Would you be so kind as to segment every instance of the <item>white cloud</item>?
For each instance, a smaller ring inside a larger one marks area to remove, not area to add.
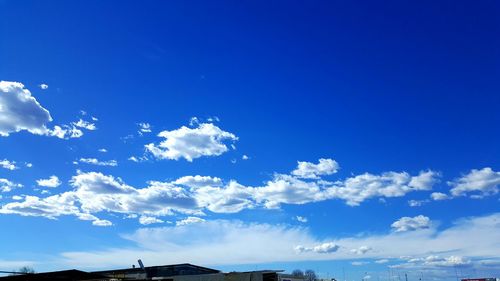
[[[20,168],[15,165],[17,163],[14,161],[10,161],[7,159],[2,159],[4,160],[0,160],[0,167],[5,169],[12,170],[13,170]]]
[[[253,188],[244,186],[234,181],[230,181],[229,183],[223,186],[206,186],[192,187],[191,190],[192,197],[196,199],[200,207],[205,208],[216,213],[235,213],[245,209],[252,209],[255,205],[253,195]],[[217,177],[212,179],[217,183]]]
[[[205,220],[201,218],[197,217],[187,217],[187,218],[176,222],[177,227],[178,226],[181,226],[193,224],[205,222]]]
[[[430,200],[426,199],[424,200],[408,200],[408,206],[413,207],[419,207],[424,205],[430,202],[428,201]]]
[[[59,195],[55,195],[41,199],[35,196],[25,196],[24,201],[20,202],[13,202],[3,205],[0,209],[0,214],[16,214],[24,216],[42,216],[51,219],[55,219],[59,216],[64,215],[78,215],[81,213],[76,205],[74,205],[74,193],[63,193]]]
[[[57,176],[53,175],[46,179],[40,179],[36,181],[39,186],[46,187],[54,188],[59,186],[60,184],[61,186],[61,182]]]
[[[138,163],[141,162],[147,161],[148,159],[148,158],[144,156],[139,157],[133,156],[129,156],[131,157],[127,158],[127,160]]]
[[[90,122],[80,119],[76,122],[72,122],[73,125],[77,127],[82,128],[89,130],[96,130],[97,128],[95,124]]]
[[[318,245],[317,245],[312,248],[313,252],[320,253],[331,253],[336,252],[339,248],[339,246],[331,242],[327,242],[329,243],[325,243]]]
[[[43,83],[39,85],[40,89],[44,90],[48,89],[49,86],[47,84]]]
[[[429,202],[429,200],[409,200],[408,203],[409,206],[412,207],[419,207]]]
[[[159,159],[167,159],[176,160],[183,158],[190,162],[197,158],[205,156],[217,156],[222,154],[228,150],[225,141],[235,141],[239,139],[233,134],[222,130],[218,127],[210,123],[202,123],[196,128],[189,128],[184,126],[178,129],[170,131],[163,131],[158,134],[159,137],[165,138],[166,139],[158,144],[151,143],[145,146],[146,150]]]
[[[31,163],[25,163],[25,166],[28,168],[32,168],[33,166],[33,164]]]
[[[46,124],[52,121],[49,111],[41,106],[39,102],[32,96],[29,90],[25,88],[23,84],[16,82],[0,81],[0,136],[8,136],[9,134],[25,130],[33,134],[42,135],[47,134],[48,130]]]
[[[169,183],[155,182],[149,182],[149,187],[138,189],[130,186],[124,183],[120,178],[116,178],[98,173],[92,172],[90,173],[81,173],[73,177],[71,183],[76,189],[76,194],[83,210],[93,213],[103,211],[131,214],[132,213],[144,215],[164,216],[172,213],[173,208],[179,212],[186,212],[197,209],[196,201],[188,195],[186,191],[182,188]]]
[[[212,116],[214,117],[209,117],[207,118],[207,122],[218,122],[221,120],[216,116]]]
[[[296,216],[296,220],[303,223],[307,223],[308,221],[309,220],[305,217],[300,216]]]
[[[109,151],[107,149],[103,148],[97,150],[102,153],[106,153]]]
[[[262,224],[248,224],[240,222],[219,220],[193,224],[166,227],[144,228],[124,237],[137,245],[136,247],[107,249],[99,251],[79,252],[66,252],[61,254],[61,263],[70,266],[82,265],[90,267],[97,267],[103,264],[112,267],[117,266],[123,266],[125,261],[138,256],[152,264],[161,264],[176,263],[179,259],[187,260],[195,264],[240,264],[244,263],[295,260],[309,254],[300,255],[294,252],[293,245],[297,242],[312,242],[304,229]]]
[[[398,173],[396,172],[387,172],[380,175],[375,175],[367,173],[349,178],[342,182],[337,182],[330,188],[325,191],[328,198],[339,198],[347,201],[347,205],[356,206],[367,199],[375,197],[401,197],[410,192],[419,191],[430,190],[440,174],[432,171],[422,171],[416,176],[411,176],[405,172]]]
[[[418,269],[428,268],[432,268],[453,267],[453,268],[472,265],[472,261],[468,258],[463,256],[459,256],[453,255],[447,257],[435,255],[429,255],[422,257],[410,257],[406,258],[406,262],[392,266],[393,268]]]
[[[288,175],[277,174],[273,180],[267,182],[265,186],[254,188],[250,190],[258,203],[263,203],[268,208],[278,208],[282,204],[303,204],[312,202],[325,200],[325,193],[317,183],[313,182],[306,182]]]
[[[195,176],[185,176],[180,178],[173,182],[176,184],[183,185],[190,187],[199,187],[210,186],[208,187],[220,186],[222,185],[222,181],[221,179],[216,177],[204,176],[197,175]]]
[[[363,255],[372,250],[372,248],[367,246],[361,246],[355,249],[351,249],[350,252],[357,255]]]
[[[146,216],[160,216],[171,215],[173,211],[189,214],[199,213],[196,200],[188,196],[183,188],[168,183],[150,182],[148,187],[140,189],[134,188],[124,183],[121,179],[95,172],[85,173],[80,173],[72,177],[70,183],[74,190],[43,198],[39,198],[35,196],[27,196],[23,202],[13,202],[3,205],[0,209],[0,213],[9,214],[16,214],[26,216],[40,216],[52,219],[65,215],[72,215],[84,220],[89,220],[90,215],[95,220],[99,219],[91,215],[103,211],[115,213],[148,215]]]
[[[348,205],[355,206],[371,198],[399,197],[413,191],[430,189],[431,185],[414,187],[409,184],[416,178],[427,177],[430,172],[422,172],[416,176],[412,176],[407,173],[388,172],[381,175],[365,174],[348,178],[343,181],[330,182],[319,179],[305,181],[290,175],[275,174],[274,178],[261,186],[245,186],[234,180],[223,182],[221,178],[206,176],[187,176],[168,182],[150,181],[146,188],[137,188],[127,185],[119,178],[94,172],[86,173],[79,172],[70,182],[75,189],[58,195],[73,198],[72,205],[78,206],[72,214],[104,212],[145,215],[158,217],[176,214],[201,215],[207,210],[216,213],[235,213],[245,209],[249,209],[261,207],[270,208],[279,208],[281,204],[303,204],[327,200],[338,199],[344,200]],[[60,212],[31,212],[30,205],[24,206],[6,204],[1,208],[10,210],[9,213],[21,214],[25,211],[26,215],[37,215],[51,218],[58,215],[68,215],[72,213]],[[47,198],[32,198],[31,203],[37,203],[42,202],[47,209],[51,204],[47,204]],[[84,162],[99,165],[105,163],[92,158],[80,160]],[[115,165],[111,162],[107,165]]]
[[[429,228],[431,224],[431,222],[429,218],[425,216],[421,215],[413,217],[403,217],[393,223],[391,226],[394,230],[395,232],[416,231],[414,230]]]
[[[4,178],[0,178],[0,192],[9,192],[16,188],[20,188],[24,186],[21,184],[15,183],[8,180]]]
[[[195,117],[191,117],[189,123],[190,126],[195,127],[193,126],[197,126],[201,123],[199,119],[200,118]]]
[[[431,192],[430,198],[431,196],[432,200],[437,201],[449,199],[451,198],[446,194],[439,192],[433,192],[432,194]]]
[[[373,261],[378,264],[384,264],[389,262],[389,259],[381,259]]]
[[[103,161],[101,161],[95,158],[81,158],[79,161],[79,162],[93,165],[102,166],[117,166],[118,164],[119,163],[115,160]]]
[[[306,162],[298,161],[298,165],[296,169],[291,174],[299,178],[316,179],[320,176],[326,175],[330,175],[336,173],[339,168],[338,164],[335,160],[329,159],[319,159],[319,163],[315,164],[310,162]]]
[[[249,160],[250,158],[250,157],[246,155],[242,155],[242,160]]]
[[[148,133],[152,132],[151,127],[152,126],[148,123],[147,123],[141,122],[143,123],[138,123],[139,129],[139,134]]]
[[[367,264],[370,262],[364,261],[355,261],[350,263],[354,266],[362,266]]]
[[[15,195],[11,197],[13,200],[22,200],[23,198],[24,197],[17,195]]]
[[[61,126],[56,125],[53,129],[47,131],[47,135],[52,136],[54,136],[61,139],[75,138],[79,138],[83,135],[83,131],[79,129],[74,126],[69,126],[65,125]]]
[[[463,196],[468,195],[472,193],[471,197],[480,198],[491,195],[499,194],[500,176],[500,172],[494,172],[491,168],[487,167],[479,170],[474,169],[464,176],[454,181],[447,183],[453,187],[450,191],[453,196]]]
[[[62,139],[73,138],[77,138],[82,136],[83,132],[74,125],[57,125],[52,129],[47,127],[48,123],[52,122],[53,120],[48,110],[43,107],[31,94],[29,90],[25,88],[23,84],[16,82],[0,81],[0,136],[8,136],[12,133],[16,133],[22,131],[26,131],[33,134],[38,135],[54,136]]]
[[[107,220],[97,219],[92,221],[92,224],[96,226],[102,226],[106,227],[107,226],[111,226],[113,225],[111,221]]]
[[[325,254],[337,252],[339,250],[340,246],[335,244],[332,242],[325,242],[327,243],[322,243],[311,247],[307,247],[300,245],[294,247],[295,251],[298,253],[315,252],[313,253]]]
[[[159,223],[163,223],[164,221],[155,217],[149,216],[141,216],[139,219],[140,224],[145,225],[147,225]]]

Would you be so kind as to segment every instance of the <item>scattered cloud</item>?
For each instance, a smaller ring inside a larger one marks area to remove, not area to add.
[[[189,126],[194,127],[199,125],[200,124],[202,123],[200,122],[199,118],[195,117],[191,117],[189,122]]]
[[[90,122],[80,119],[76,122],[72,122],[73,125],[77,127],[82,128],[89,130],[96,130],[97,128],[95,124]]]
[[[319,244],[311,247],[307,247],[300,245],[295,247],[295,251],[299,253],[310,252],[312,252],[322,254],[333,253],[338,251],[340,247],[340,246],[335,244],[332,242],[327,242],[325,243]]]
[[[99,160],[95,158],[82,158],[78,160],[80,161],[79,162],[93,165],[102,166],[113,166],[113,167],[118,165],[118,163],[116,160],[102,161]]]
[[[354,266],[362,266],[370,263],[367,261],[355,261],[350,263]]]
[[[183,158],[190,162],[197,158],[205,156],[217,156],[222,154],[228,150],[225,141],[235,141],[239,139],[233,134],[222,130],[218,127],[210,123],[203,123],[194,128],[190,128],[183,126],[178,129],[170,131],[163,131],[158,134],[159,137],[165,138],[166,139],[158,144],[152,143],[146,145],[145,149],[158,159],[165,159],[176,160]]]
[[[178,179],[173,182],[176,183],[174,184],[187,186],[193,188],[210,187],[214,187],[221,186],[223,182],[220,178],[216,177],[204,176],[196,175],[194,176],[185,176]]]
[[[467,266],[472,264],[472,261],[466,257],[453,255],[447,256],[430,255],[425,257],[406,257],[406,262],[392,266],[394,268],[401,268],[412,269],[421,268],[419,269],[426,268],[454,267],[461,266]]]
[[[326,196],[330,198],[338,198],[346,200],[347,204],[352,206],[356,206],[367,199],[375,197],[384,197],[388,198],[395,197],[401,197],[410,192],[430,190],[436,181],[439,174],[433,171],[423,171],[414,177],[405,172],[387,172],[380,175],[375,175],[367,173],[360,175],[351,177],[342,182],[337,182],[333,184],[334,187],[326,190]]]
[[[16,188],[20,188],[24,186],[21,184],[15,183],[4,178],[0,178],[0,192],[9,192]]]
[[[305,217],[300,216],[296,216],[296,220],[303,223],[307,223],[308,221],[309,220]]]
[[[40,105],[40,103],[32,96],[30,91],[25,88],[23,84],[16,82],[0,81],[0,112],[2,116],[0,120],[0,136],[9,136],[9,134],[19,132],[24,130],[37,135],[46,135],[48,131],[46,124],[52,121],[49,111]]]
[[[335,160],[329,159],[319,159],[319,163],[315,164],[310,162],[306,162],[298,161],[298,165],[296,170],[292,171],[292,175],[293,175],[299,178],[316,179],[324,175],[330,175],[336,173],[339,168],[338,164]]]
[[[140,159],[134,156],[130,156],[127,160],[138,163],[139,161],[140,163]]]
[[[214,117],[209,117],[207,118],[207,122],[211,123],[214,122],[218,122],[221,120],[216,116],[212,116]]]
[[[164,221],[155,217],[149,216],[141,216],[139,219],[139,223],[143,225],[147,225],[159,223],[163,223]]]
[[[450,199],[450,195],[449,197],[447,194],[439,192],[432,192],[430,196],[432,200],[436,201],[447,200],[445,199]]]
[[[475,198],[482,198],[486,196],[498,194],[499,193],[500,177],[500,172],[493,171],[491,168],[487,167],[479,170],[473,169],[467,174],[462,177],[447,183],[452,187],[450,191],[453,196],[463,196],[471,194],[470,197]]]
[[[250,157],[246,155],[242,155],[242,160],[249,160],[250,158]]]
[[[106,153],[109,151],[107,149],[103,148],[97,150],[99,151],[97,152]]]
[[[245,186],[234,180],[225,183],[221,178],[206,176],[186,176],[169,182],[149,181],[146,188],[136,188],[128,185],[119,178],[94,172],[84,173],[80,172],[69,182],[76,189],[46,198],[31,198],[26,206],[5,204],[2,208],[13,214],[37,215],[51,218],[60,215],[69,215],[73,213],[60,211],[48,212],[33,211],[28,208],[32,203],[43,204],[45,208],[49,208],[50,203],[58,200],[56,196],[65,196],[72,199],[67,209],[74,210],[73,214],[106,212],[144,215],[158,217],[175,214],[202,214],[206,211],[217,213],[235,213],[245,209],[262,208],[279,208],[281,204],[303,204],[334,199],[344,200],[348,205],[356,206],[371,198],[400,197],[417,190],[429,190],[431,186],[418,185],[410,186],[416,179],[426,177],[433,172],[427,171],[415,176],[404,173],[388,172],[381,175],[365,174],[348,178],[342,181],[330,182],[321,179],[305,181],[291,175],[275,174],[273,179],[260,186]],[[103,162],[93,158],[81,158],[81,162],[97,165],[117,165],[111,161]]]
[[[18,82],[0,81],[0,113],[2,117],[0,120],[0,136],[6,137],[13,133],[24,131],[37,135],[54,136],[62,139],[73,138],[80,138],[84,133],[76,127],[73,122],[71,125],[55,125],[52,130],[46,126],[53,120],[48,110],[43,107],[31,94],[29,90],[25,88],[23,84]]]
[[[102,226],[104,227],[111,226],[113,225],[111,221],[108,220],[96,219],[92,221],[92,224],[96,226]]]
[[[12,170],[18,169],[19,167],[15,165],[17,163],[14,161],[10,161],[7,159],[2,159],[4,160],[0,160],[0,167],[5,169]]]
[[[44,90],[48,89],[49,86],[47,84],[43,83],[39,85],[40,89]]]
[[[151,125],[149,123],[141,122],[142,123],[138,123],[139,129],[138,133],[141,135],[145,133],[150,133],[152,132]]]
[[[205,220],[201,218],[197,217],[187,217],[187,218],[176,222],[177,227],[178,226],[182,226],[192,224],[200,223],[205,222]]]
[[[357,255],[363,255],[372,250],[372,248],[367,246],[361,246],[355,249],[351,249],[350,252]]]
[[[38,185],[38,186],[54,188],[59,186],[60,184],[61,186],[61,182],[57,176],[53,175],[46,179],[40,179],[36,181]]]
[[[409,200],[408,203],[409,206],[412,207],[419,207],[423,205],[428,203],[430,201],[428,200]]]
[[[62,127],[57,125],[53,127],[55,128],[47,131],[47,135],[52,136],[54,136],[61,139],[75,138],[79,138],[83,135],[83,131],[79,129],[74,126],[63,125]]]
[[[391,226],[394,230],[396,232],[414,231],[416,230],[428,228],[430,227],[431,223],[430,219],[428,217],[421,215],[413,217],[403,217],[393,223]]]

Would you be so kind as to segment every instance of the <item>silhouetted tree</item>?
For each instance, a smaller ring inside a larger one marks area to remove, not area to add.
[[[315,281],[317,279],[317,275],[316,274],[313,270],[309,269],[307,270],[306,270],[304,274],[305,276],[305,280],[308,281]]]
[[[18,272],[28,274],[34,274],[35,272],[35,271],[32,267],[26,266],[21,267],[18,271]]]
[[[18,274],[9,274],[12,276],[20,274],[18,273],[24,274],[34,274],[35,272],[35,271],[32,267],[26,266],[24,266],[20,268],[16,271],[17,273]]]
[[[292,276],[297,277],[304,277],[304,273],[303,271],[299,269],[295,269],[294,271],[293,269]]]

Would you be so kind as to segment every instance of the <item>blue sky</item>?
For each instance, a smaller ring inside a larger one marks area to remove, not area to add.
[[[93,269],[129,266],[141,257],[147,265],[189,262],[226,270],[313,268],[324,278],[395,280],[407,272],[411,278],[454,280],[458,277],[499,275],[499,219],[500,151],[498,2],[434,1],[376,3],[368,1],[244,1],[141,1],[0,1],[0,215],[0,269],[11,270],[27,264],[39,271],[70,268]]]

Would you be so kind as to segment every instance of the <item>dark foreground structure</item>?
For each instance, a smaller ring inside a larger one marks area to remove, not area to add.
[[[31,281],[38,280],[43,281],[47,280],[62,281],[95,281],[148,280],[183,281],[305,281],[301,279],[294,278],[288,275],[283,275],[279,273],[281,271],[271,270],[244,272],[237,272],[223,273],[218,270],[190,264],[178,264],[174,265],[170,265],[146,267],[121,269],[91,272],[87,272],[76,270],[70,270],[30,274],[15,275],[3,277],[0,277],[0,281]]]

